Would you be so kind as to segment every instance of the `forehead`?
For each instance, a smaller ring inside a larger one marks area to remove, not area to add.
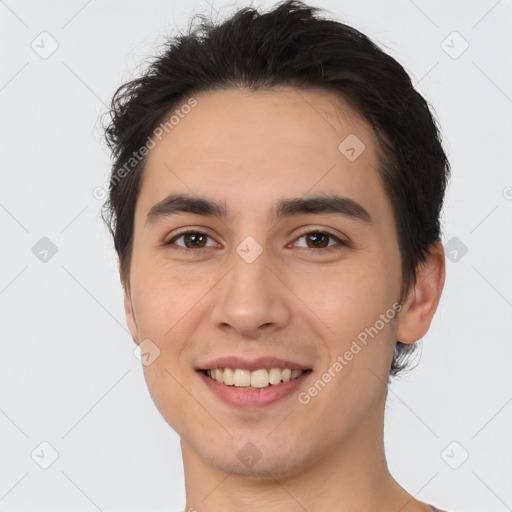
[[[375,201],[375,195],[383,195],[378,173],[377,140],[371,127],[350,105],[332,93],[319,89],[296,89],[289,86],[267,90],[254,91],[231,89],[202,93],[194,96],[198,105],[175,118],[173,126],[162,135],[147,157],[137,209],[146,212],[169,193],[178,191],[224,199],[232,206],[233,214],[243,214],[250,206],[253,212],[285,196],[298,196],[310,193],[329,193],[335,191],[359,202]],[[173,109],[180,112],[180,104]]]

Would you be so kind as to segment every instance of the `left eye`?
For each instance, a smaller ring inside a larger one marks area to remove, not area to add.
[[[308,248],[317,248],[329,250],[334,246],[331,245],[325,246],[324,241],[329,238],[335,240],[340,246],[347,245],[340,238],[330,232],[314,230],[302,234],[296,239],[298,240],[305,237],[310,237],[305,240],[313,240],[313,247],[305,247]]]
[[[317,230],[312,230],[302,234],[295,240],[299,240],[302,238],[306,238],[306,246],[301,248],[320,249],[329,250],[333,248],[333,245],[329,245],[328,239],[333,239],[337,244],[343,246],[348,245],[338,237],[330,232]],[[179,248],[186,250],[195,249],[202,249],[206,247],[205,242],[207,238],[211,238],[210,236],[203,232],[192,230],[188,230],[178,234],[164,244],[167,245],[173,245],[178,240],[183,238],[185,246],[176,244]],[[308,246],[308,241],[312,241],[313,246]]]

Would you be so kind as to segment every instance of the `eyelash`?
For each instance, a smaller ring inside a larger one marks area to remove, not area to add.
[[[349,245],[348,243],[343,241],[339,237],[327,230],[314,229],[310,229],[299,234],[294,242],[308,234],[322,234],[327,235],[336,241],[338,245],[317,249],[313,248],[301,247],[301,249],[307,249],[319,252],[329,252],[333,250],[336,250]],[[172,237],[169,241],[163,243],[167,246],[173,245],[175,241],[187,234],[194,234],[205,235],[211,239],[210,235],[193,228],[188,228]],[[187,251],[196,251],[208,248],[206,247],[194,249],[176,246],[177,249]]]

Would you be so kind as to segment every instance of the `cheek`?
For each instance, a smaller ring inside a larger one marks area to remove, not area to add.
[[[170,267],[168,263],[156,259],[152,261],[141,262],[132,278],[133,283],[132,287],[134,306],[140,323],[139,328],[151,333],[159,339],[165,339],[175,325],[186,322],[187,315],[191,313],[200,302],[209,284],[210,279],[204,279],[196,273],[192,274],[186,270],[185,266],[176,266]]]
[[[360,328],[366,326],[369,322],[373,322],[393,304],[396,292],[399,288],[399,277],[394,277],[391,269],[378,257],[354,257],[338,263],[338,264],[295,275],[293,289],[309,308],[320,317],[333,324],[332,329],[340,335],[355,326]]]
[[[369,367],[378,376],[384,379],[389,368],[396,339],[396,300],[400,282],[390,269],[386,270],[385,260],[376,256],[348,260],[324,275],[317,274],[306,280],[297,280],[295,289],[300,297],[306,297],[305,303],[314,314],[309,317],[321,328],[324,335],[320,337],[324,352],[329,355],[325,359],[326,371],[341,355],[344,367],[335,381],[351,388],[353,383],[370,381],[376,386],[380,385],[376,376],[369,373]],[[354,385],[353,396],[357,396],[365,391]]]
[[[166,422],[175,430],[180,431],[180,427],[187,415],[187,407],[190,407],[190,397],[185,395],[184,387],[178,383],[182,380],[180,376],[175,377],[176,373],[175,369],[166,362],[165,353],[162,356],[155,360],[151,365],[143,367],[145,381],[152,400]]]

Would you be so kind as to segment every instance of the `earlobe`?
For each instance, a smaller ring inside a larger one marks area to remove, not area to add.
[[[127,324],[135,344],[139,345],[140,341],[139,339],[138,330],[133,310],[129,289],[125,286],[123,286],[124,307]]]
[[[427,333],[439,302],[444,285],[445,277],[445,256],[442,244],[436,241],[431,246],[427,261],[418,268],[416,284],[411,289],[404,302],[402,310],[398,316],[397,340],[405,344],[409,344],[419,340]]]

